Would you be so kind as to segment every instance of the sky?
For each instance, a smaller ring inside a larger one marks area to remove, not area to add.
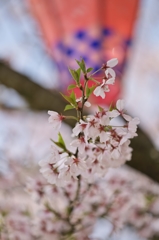
[[[42,40],[40,32],[36,23],[30,14],[28,8],[27,1],[23,0],[6,0],[8,1],[0,0],[0,27],[1,31],[0,44],[0,59],[4,59],[10,62],[11,66],[18,71],[29,76],[35,81],[44,86],[50,88],[56,87],[56,80],[58,77],[57,69],[46,50],[45,46]]]

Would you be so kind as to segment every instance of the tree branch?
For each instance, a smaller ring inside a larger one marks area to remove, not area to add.
[[[51,91],[46,89],[35,83],[28,77],[13,70],[2,62],[0,62],[0,83],[6,85],[7,87],[15,89],[16,91],[26,99],[29,104],[31,109],[38,110],[53,110],[62,113],[64,108],[66,104],[65,100],[62,97],[56,90]],[[127,164],[150,177],[155,181],[159,182],[159,153],[155,150],[153,145],[145,133],[140,129],[138,131],[138,137],[134,138],[131,145],[134,149],[131,162],[130,160]],[[66,118],[67,123],[72,126],[76,123],[72,120],[67,120]],[[70,110],[70,115],[75,115],[75,112]]]

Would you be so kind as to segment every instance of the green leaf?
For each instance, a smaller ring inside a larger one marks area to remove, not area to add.
[[[74,70],[70,68],[69,67],[69,71],[71,74],[76,83],[79,84],[79,78],[78,73]]]
[[[83,73],[86,73],[86,68],[84,60],[83,59],[80,61],[76,60],[77,63],[80,67]]]
[[[63,145],[61,143],[53,141],[54,144],[59,147],[63,149],[64,151],[65,149],[63,147]]]
[[[74,106],[70,105],[66,105],[64,111],[70,110],[76,108]]]
[[[73,101],[76,101],[76,97],[74,91],[72,91],[70,97]]]
[[[60,132],[58,134],[58,142],[62,144],[66,150],[66,146],[64,141]]]
[[[74,105],[76,102],[74,102],[74,100],[70,97],[72,96],[63,95],[65,94],[60,93],[63,97],[65,100]]]
[[[78,75],[78,81],[80,81],[81,69],[82,68],[78,68],[76,71],[76,72]]]
[[[90,72],[94,69],[92,68],[88,68],[87,71],[88,74]]]
[[[92,94],[92,93],[96,87],[97,86],[93,86],[91,87],[90,88],[90,94]]]
[[[55,145],[63,149],[63,145],[62,147],[61,143],[55,141],[51,139],[50,139]]]
[[[75,106],[77,106],[76,97],[74,91],[72,91],[70,96],[72,104]]]
[[[76,85],[72,84],[68,86],[67,90],[70,90],[77,87]]]
[[[98,106],[99,112],[102,112],[104,109],[102,107]]]
[[[86,87],[86,97],[88,98],[90,94],[90,90],[87,84]]]
[[[113,103],[111,103],[109,107],[109,111],[111,111],[117,108],[113,106]]]
[[[151,203],[155,200],[156,197],[152,194],[151,195],[150,193],[145,196],[145,197],[149,205]]]
[[[76,98],[74,91],[72,91],[70,95],[70,96],[65,95],[61,93],[60,93],[66,101],[67,101],[72,105],[73,105],[75,109],[77,105]]]
[[[96,87],[97,86],[88,87],[87,85],[86,90],[86,94],[87,98],[90,96]]]
[[[57,142],[51,139],[52,142],[59,147],[66,151],[66,149],[67,151],[66,146],[61,134],[59,132],[58,137],[58,141]]]
[[[111,131],[112,130],[112,126],[105,126],[104,130],[107,131]]]
[[[82,64],[83,72],[86,73],[86,67],[84,59],[82,59],[81,64]]]

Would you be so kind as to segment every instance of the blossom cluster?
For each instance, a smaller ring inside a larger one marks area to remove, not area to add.
[[[79,120],[76,125],[72,130],[73,136],[76,138],[69,144],[74,147],[75,151],[73,152],[66,150],[70,147],[62,146],[64,150],[60,152],[60,151],[56,145],[52,145],[52,154],[49,159],[43,160],[39,163],[41,167],[40,171],[48,181],[49,183],[56,184],[62,186],[71,181],[78,180],[78,176],[81,175],[83,179],[89,183],[95,180],[99,177],[103,177],[106,173],[109,168],[119,167],[120,166],[131,159],[131,155],[132,149],[129,145],[130,143],[130,139],[137,135],[136,131],[139,120],[138,118],[133,118],[126,114],[125,114],[123,106],[123,100],[118,100],[116,104],[116,108],[112,110],[107,110],[102,108],[93,115],[89,115]],[[49,120],[53,125],[54,129],[58,128],[59,129],[61,125],[61,121],[62,117],[58,117],[58,113],[52,111],[48,111],[50,115]],[[125,122],[123,125],[117,126],[113,125],[114,119],[120,116],[124,117]]]
[[[137,117],[133,118],[126,113],[124,109],[124,102],[120,99],[113,105],[108,108],[101,106],[93,113],[86,115],[84,112],[84,107],[90,107],[89,98],[92,94],[98,97],[105,98],[106,93],[110,91],[109,85],[114,84],[116,75],[113,69],[119,61],[116,59],[111,59],[98,70],[105,72],[101,82],[94,78],[95,72],[91,74],[92,68],[87,68],[83,59],[77,62],[79,67],[77,70],[69,69],[75,83],[68,86],[68,95],[61,94],[69,104],[65,107],[64,111],[75,110],[77,116],[73,115],[69,116],[49,110],[49,122],[57,135],[57,141],[52,140],[52,151],[50,157],[40,161],[40,171],[44,177],[47,183],[43,180],[34,180],[30,179],[27,185],[27,191],[32,193],[34,200],[38,202],[38,206],[34,207],[34,214],[22,209],[20,209],[14,213],[13,209],[2,214],[4,218],[5,224],[8,228],[3,227],[3,240],[8,239],[6,234],[9,230],[9,237],[14,240],[23,239],[24,232],[26,239],[38,239],[77,240],[81,239],[86,240],[91,239],[90,235],[93,231],[94,224],[98,218],[107,217],[113,224],[113,229],[119,229],[126,223],[134,225],[134,221],[135,217],[133,209],[138,208],[138,201],[131,197],[133,189],[128,189],[128,186],[122,183],[118,187],[109,179],[106,181],[105,177],[109,176],[110,169],[119,167],[131,159],[132,148],[130,146],[130,140],[136,136],[137,127],[139,120]],[[62,123],[66,119],[76,120],[72,130],[70,143],[65,142],[60,132]],[[82,96],[77,98],[73,88],[78,88]],[[88,81],[93,81],[94,85],[90,86]],[[81,73],[83,73],[84,83],[81,80]],[[122,123],[117,119],[122,118]],[[123,184],[126,188],[121,188]]]
[[[116,75],[114,70],[111,68],[114,67],[118,64],[118,60],[115,58],[116,59],[112,59],[108,61],[107,62],[107,63],[105,67],[106,68],[105,73],[105,77],[103,79],[102,84],[98,85],[94,91],[94,93],[96,96],[100,96],[104,99],[106,95],[105,92],[109,92],[110,91],[109,86],[109,85],[113,85],[114,84]]]
[[[51,184],[47,184],[45,180],[34,174],[34,179],[30,178],[27,183],[27,190],[32,197],[32,202],[28,195],[23,195],[19,192],[17,195],[17,202],[14,198],[14,194],[8,193],[5,198],[0,198],[0,235],[2,240],[12,239],[13,240],[21,239],[33,240],[37,239],[41,240],[44,239],[48,240],[55,239],[55,240],[64,239],[65,233],[73,232],[73,239],[76,240],[86,239],[93,240],[95,239],[92,234],[95,223],[100,218],[105,218],[112,223],[112,229],[110,229],[110,235],[112,230],[118,230],[125,226],[130,225],[137,231],[139,235],[147,239],[152,239],[153,236],[159,236],[159,186],[145,177],[127,168],[123,168],[119,171],[118,169],[114,169],[108,172],[105,178],[93,184],[88,187],[86,183],[82,182],[79,199],[75,203],[73,210],[71,210],[72,206],[72,202],[76,194],[77,182],[73,182],[65,186],[65,192],[63,189]],[[72,212],[68,222],[67,215],[68,210]],[[74,231],[70,228],[74,225]],[[2,189],[1,187],[0,196],[2,193]]]
[[[92,213],[93,209],[92,207],[98,203],[98,198],[95,196],[99,194],[102,196],[102,190],[100,193],[96,192],[96,183],[99,179],[104,178],[107,172],[111,168],[116,168],[120,166],[131,159],[132,148],[130,146],[130,139],[134,138],[137,134],[136,132],[139,122],[139,118],[133,118],[127,114],[124,109],[124,104],[123,100],[118,100],[115,105],[108,108],[98,106],[98,110],[93,114],[84,115],[84,106],[90,107],[91,105],[88,101],[91,94],[94,94],[95,96],[105,98],[106,92],[110,92],[109,85],[114,84],[116,75],[113,69],[119,61],[116,59],[112,59],[102,66],[100,70],[104,70],[104,74],[102,83],[96,80],[93,76],[94,74],[89,75],[91,68],[87,69],[84,60],[76,62],[80,68],[76,70],[70,69],[70,72],[76,84],[68,86],[69,95],[62,95],[69,104],[68,106],[67,104],[64,110],[76,109],[77,117],[60,114],[54,111],[48,111],[49,116],[49,123],[51,123],[54,130],[56,132],[60,131],[62,121],[65,119],[75,119],[76,123],[72,130],[72,140],[69,144],[65,142],[60,132],[58,134],[58,140],[53,142],[52,149],[52,153],[50,157],[39,162],[41,172],[48,182],[58,189],[62,189],[68,198],[69,195],[69,205],[66,216],[62,215],[58,212],[53,211],[58,218],[64,222],[64,218],[66,225],[59,222],[57,223],[65,229],[63,235],[71,234],[69,235],[72,236],[82,229],[82,234],[94,225],[94,220],[98,217],[105,216],[105,202],[109,202],[108,206],[112,203],[105,196],[110,193],[107,191],[103,197],[104,202],[99,209],[100,214]],[[71,200],[70,195],[66,190],[67,186],[73,186],[74,196]],[[77,98],[73,88],[78,88],[81,93],[81,97]],[[88,204],[81,205],[81,195],[83,199],[88,197]],[[115,124],[116,120],[120,117],[124,120],[122,124]],[[80,77],[82,71],[84,78],[84,84],[81,84]],[[88,83],[91,79],[96,84],[90,87]],[[89,192],[89,188],[92,184],[95,188],[94,190]],[[83,212],[87,213],[83,219]],[[90,223],[87,230],[86,223]],[[126,202],[124,200],[124,206],[127,206]]]

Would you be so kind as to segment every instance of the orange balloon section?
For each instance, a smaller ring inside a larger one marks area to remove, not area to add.
[[[134,24],[137,16],[137,12],[139,4],[139,0],[127,1],[129,0],[51,0],[28,0],[30,4],[30,8],[33,15],[38,21],[43,37],[53,61],[57,64],[60,76],[60,82],[59,86],[60,90],[65,91],[68,85],[72,83],[72,80],[68,70],[68,67],[75,69],[78,68],[75,59],[83,58],[85,60],[87,67],[93,67],[95,71],[101,67],[103,63],[112,58],[118,58],[119,63],[115,69],[117,74],[116,83],[111,88],[111,90],[104,101],[99,97],[97,99],[95,103],[109,104],[116,101],[121,92],[121,80],[124,67],[125,66],[129,48],[132,42],[132,36]]]

